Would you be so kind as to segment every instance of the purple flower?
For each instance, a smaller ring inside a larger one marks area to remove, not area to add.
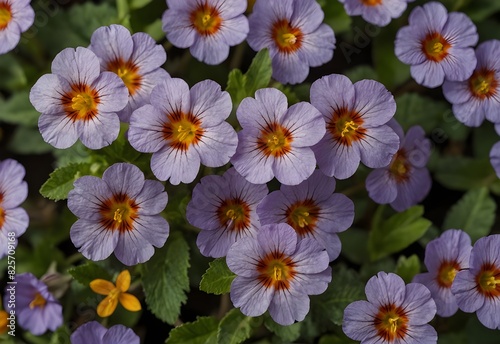
[[[490,151],[490,162],[494,169],[497,176],[500,178],[500,142],[496,142],[493,146]]]
[[[14,280],[18,283],[15,286],[15,310],[17,318],[17,323],[23,328],[35,335],[41,335],[48,330],[54,331],[63,323],[62,307],[59,303],[48,290],[47,286],[43,282],[38,280],[33,274],[29,273],[17,274]],[[8,310],[10,291],[13,285],[7,285],[4,297],[4,305]]]
[[[500,99],[498,94],[500,79],[500,41],[496,40],[492,40],[481,43],[476,50],[477,65],[473,74],[468,80],[462,81],[446,81],[443,85],[443,91],[444,95],[449,102],[453,104],[453,113],[458,120],[468,126],[475,127],[480,126],[484,119],[494,122],[500,122]]]
[[[28,193],[28,188],[27,184],[23,179],[25,175],[25,168],[15,160],[9,159],[0,162],[0,258],[6,256],[10,246],[17,247],[17,238],[25,232],[29,223],[29,217],[25,210],[18,206],[25,201]]]
[[[248,236],[254,237],[260,228],[260,223],[256,211],[257,204],[268,194],[268,187],[264,184],[260,185],[252,184],[247,181],[232,168],[222,176],[213,175],[202,178],[200,183],[194,188],[191,199],[186,210],[186,215],[190,224],[201,229],[197,239],[197,245],[203,255],[216,258],[226,256],[229,247],[236,241]]]
[[[140,338],[133,331],[133,330],[122,325],[116,325],[107,329],[96,321],[92,321],[79,326],[77,329],[71,336],[71,343],[76,344],[140,344]]]
[[[127,106],[117,114],[124,123],[129,121],[131,113],[138,108],[148,103],[150,94],[154,86],[164,79],[170,76],[161,66],[166,62],[166,54],[164,48],[153,40],[151,36],[145,33],[136,33],[133,35],[124,27],[120,25],[112,25],[108,27],[101,27],[94,32],[91,38],[91,45],[88,47],[96,54],[100,61],[101,71],[110,71],[116,73],[122,80],[127,87],[129,92],[129,100]]]
[[[0,0],[0,54],[4,54],[14,49],[20,41],[21,33],[27,31],[29,27],[33,24],[35,16],[34,10],[30,5],[31,0]]]
[[[476,312],[478,318],[481,323],[488,328],[493,329],[500,329],[500,235],[496,234],[481,238],[474,244],[470,257],[469,266],[469,270],[463,270],[458,272],[452,285],[452,293],[455,295],[458,306],[462,311],[470,313]]]
[[[166,220],[159,214],[166,206],[168,197],[161,182],[150,180],[145,180],[144,175],[136,166],[125,163],[117,163],[108,168],[103,174],[102,179],[92,176],[83,176],[75,181],[74,188],[68,195],[68,208],[79,218],[71,227],[70,236],[73,243],[86,258],[95,261],[106,259],[114,251],[116,257],[126,265],[134,265],[149,260],[154,253],[154,247],[163,247],[169,233],[169,226]]]
[[[364,20],[378,26],[385,26],[389,24],[392,18],[398,18],[406,10],[408,0],[338,0],[343,4],[348,15],[352,16],[361,15]]]
[[[229,54],[229,47],[241,43],[246,37],[248,33],[248,20],[243,14],[247,6],[247,0],[167,0],[168,9],[162,16],[163,29],[168,39],[174,46],[181,48],[190,48],[191,54],[199,60],[211,65],[218,64],[225,60]]]
[[[428,289],[420,283],[412,283],[405,285],[403,280],[397,274],[380,272],[368,281],[365,288],[366,297],[368,301],[356,301],[348,305],[344,311],[343,330],[348,337],[354,340],[361,341],[361,344],[376,343],[398,344],[402,343],[415,344],[420,343],[430,344],[437,343],[437,333],[431,325],[427,324],[436,314],[436,306]]]
[[[475,26],[469,17],[463,13],[453,12],[448,14],[446,8],[439,2],[430,2],[413,9],[409,17],[409,25],[402,28],[397,33],[395,43],[395,54],[402,62],[411,66],[411,74],[416,82],[427,87],[433,88],[441,85],[445,79],[453,81],[462,81],[468,79],[472,74],[476,65],[476,58],[472,47],[478,42],[478,36]]]
[[[189,183],[195,179],[201,163],[209,167],[219,167],[228,163],[237,146],[237,135],[232,126],[225,121],[232,109],[232,103],[229,94],[221,89],[220,85],[211,80],[205,80],[196,84],[190,89],[186,82],[180,79],[174,78],[165,80],[154,88],[151,94],[151,105],[146,105],[133,112],[130,121],[130,128],[128,134],[130,143],[137,151],[152,153],[151,166],[153,172],[160,181],[170,179],[170,184]]]
[[[398,135],[400,139],[401,145],[388,166],[372,171],[368,176],[366,180],[366,187],[370,197],[376,202],[380,204],[389,204],[397,211],[401,212],[418,203],[424,199],[430,191],[432,180],[426,165],[430,155],[430,141],[425,136],[424,130],[419,126],[414,126],[409,129],[405,137],[401,127],[394,119],[387,123]]]
[[[67,148],[73,145],[79,138],[86,147],[93,149],[99,149],[110,144],[117,138],[120,128],[120,123],[116,113],[124,108],[128,101],[128,91],[121,79],[116,74],[109,72],[100,73],[99,60],[91,50],[79,47],[75,49],[69,48],[65,49],[55,57],[52,63],[52,74],[45,74],[36,83],[30,91],[30,100],[36,110],[42,113],[39,119],[38,123],[41,134],[45,141],[57,148]]]
[[[272,60],[273,78],[283,83],[297,84],[305,80],[309,72],[309,67],[317,67],[331,60],[336,41],[334,33],[330,26],[322,23],[324,15],[319,4],[313,0],[269,0],[265,1],[257,1],[249,18],[250,31],[248,37],[248,42],[252,49],[258,51],[264,48],[268,48]]]
[[[427,244],[425,252],[425,264],[429,272],[419,274],[414,277],[413,282],[422,283],[429,289],[437,307],[437,314],[442,317],[449,317],[456,313],[458,307],[455,296],[452,293],[451,287],[457,273],[461,270],[469,268],[469,258],[472,247],[470,236],[461,230],[451,229],[446,231],[438,238],[433,240]]]
[[[231,161],[237,171],[251,183],[260,184],[268,182],[275,176],[281,183],[289,185],[296,185],[309,177],[315,169],[316,161],[311,146],[317,143],[325,133],[325,125],[321,115],[310,103],[301,102],[288,108],[287,98],[281,91],[271,88],[256,90],[255,99],[247,96],[240,104],[237,110],[237,117],[243,130],[238,133],[239,141],[237,150]]]
[[[288,325],[304,319],[309,310],[309,295],[315,295],[323,293],[331,279],[331,270],[327,253],[316,240],[307,238],[299,241],[295,232],[288,224],[263,225],[255,238],[248,237],[239,240],[231,246],[227,255],[227,266],[238,276],[232,281],[230,296],[235,307],[240,307],[242,313],[248,316],[259,316],[268,310],[274,321],[282,325]]]
[[[370,168],[379,168],[387,166],[398,149],[399,145],[399,138],[392,128],[385,124],[393,117],[396,109],[396,104],[392,95],[382,84],[373,80],[362,80],[354,84],[344,75],[332,74],[321,78],[313,83],[311,87],[311,102],[322,114],[326,122],[326,133],[318,144],[313,147],[314,152],[320,169],[324,174],[340,179],[347,179],[355,173],[359,165],[360,161]]]
[[[343,194],[334,193],[336,184],[335,179],[324,175],[321,171],[315,170],[311,177],[296,186],[282,185],[279,191],[275,191],[264,198],[257,208],[257,212],[262,225],[277,223],[286,223],[293,227],[300,239],[307,238],[312,238],[318,241],[322,247],[326,248],[330,261],[336,259],[340,253],[341,243],[336,233],[344,231],[352,225],[354,217],[354,203]]]

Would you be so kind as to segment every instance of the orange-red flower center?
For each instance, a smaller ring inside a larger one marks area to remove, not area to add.
[[[500,297],[500,268],[491,263],[489,264],[484,264],[481,268],[480,272],[476,277],[476,287],[479,292],[483,295],[489,298],[496,298]]]
[[[11,21],[12,19],[12,12],[10,4],[6,2],[2,1],[0,1],[0,31],[5,29]]]
[[[79,120],[88,121],[96,117],[98,113],[97,107],[100,102],[98,91],[85,84],[73,84],[71,87],[71,91],[63,95],[61,101],[67,117],[68,117],[74,122]]]
[[[134,95],[138,90],[141,86],[142,76],[138,73],[139,67],[131,61],[124,61],[121,59],[117,59],[108,63],[107,70],[113,72],[119,76],[122,80],[128,89],[130,95]]]
[[[382,0],[362,0],[362,3],[366,6],[376,6],[382,4]]]
[[[411,167],[410,163],[408,162],[407,155],[406,151],[402,148],[397,151],[397,152],[394,156],[389,166],[389,170],[392,177],[398,182],[403,182],[408,180]]]
[[[139,208],[138,204],[126,194],[117,194],[106,200],[101,205],[99,211],[101,215],[101,223],[103,227],[109,230],[117,230],[121,232],[130,231],[134,229],[133,223],[138,216],[137,212]]]
[[[0,231],[3,227],[3,225],[5,221],[5,211],[3,207],[1,206],[3,202],[3,197],[4,197],[2,193],[0,191]]]
[[[35,295],[34,299],[30,302],[29,307],[31,309],[35,309],[33,308],[38,307],[42,308],[45,307],[45,306],[47,302],[45,298],[39,293],[37,292]]]
[[[379,311],[375,317],[374,322],[375,327],[379,336],[387,342],[392,342],[396,339],[403,339],[405,338],[408,326],[408,318],[406,312],[400,307],[393,304],[390,304],[379,307]]]
[[[261,130],[261,134],[257,141],[257,148],[263,152],[267,156],[280,157],[287,154],[291,151],[291,143],[293,139],[292,133],[286,128],[275,122],[268,124],[265,128]]]
[[[290,286],[290,282],[294,279],[296,272],[295,268],[296,264],[290,257],[281,252],[273,251],[275,252],[268,253],[264,258],[260,259],[257,265],[257,270],[259,273],[259,281],[267,288],[273,287],[277,290],[288,290]]]
[[[306,199],[306,200],[297,202],[287,208],[285,214],[287,223],[295,229],[296,233],[303,237],[309,234],[313,234],[315,230],[317,221],[319,217],[320,209],[312,199]]]
[[[427,34],[422,43],[422,50],[428,59],[435,62],[439,62],[448,56],[448,51],[451,45],[441,34],[436,32]]]
[[[219,30],[222,24],[222,19],[219,12],[216,8],[211,6],[206,3],[202,3],[191,13],[190,18],[192,24],[195,29],[200,35],[207,36],[216,34]]]
[[[489,98],[497,94],[497,90],[499,85],[498,81],[495,77],[495,71],[491,70],[483,69],[474,72],[472,76],[469,79],[469,88],[472,93],[474,97],[481,99]]]
[[[233,199],[229,199],[222,201],[217,210],[217,216],[220,224],[225,227],[232,231],[240,232],[246,230],[250,225],[250,206],[244,201],[239,198],[235,198]]]
[[[351,146],[352,143],[363,139],[367,130],[362,127],[364,122],[360,114],[349,110],[345,108],[340,108],[335,110],[331,118],[327,123],[327,130],[331,135],[335,141],[345,146]]]
[[[443,262],[442,262],[439,268],[437,278],[437,282],[441,287],[446,288],[451,288],[453,282],[457,273],[460,269],[459,263],[455,262],[445,261]]]
[[[302,45],[303,35],[302,31],[298,28],[291,26],[288,20],[283,19],[274,23],[272,30],[272,37],[276,44],[279,50],[284,53],[290,53],[295,51],[299,49]]]
[[[201,121],[191,114],[187,114],[180,112],[176,112],[172,114],[168,114],[168,121],[164,123],[163,132],[164,137],[170,144],[173,148],[185,151],[192,145],[197,144],[203,136],[204,130],[201,126]]]

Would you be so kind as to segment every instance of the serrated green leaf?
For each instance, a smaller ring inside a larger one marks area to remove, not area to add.
[[[201,290],[207,293],[219,295],[229,293],[232,282],[236,276],[228,267],[225,258],[218,258],[209,263],[209,267],[203,276],[200,285],[200,290]]]
[[[431,133],[438,125],[449,108],[447,104],[443,102],[434,100],[430,98],[422,96],[416,93],[406,93],[401,96],[396,98],[396,102],[397,108],[395,118],[406,132],[411,126],[420,125],[427,133]]]
[[[148,307],[156,317],[172,325],[176,321],[180,312],[181,305],[185,303],[187,299],[186,293],[189,289],[188,267],[190,266],[189,261],[189,247],[181,233],[177,232],[172,232],[164,247],[156,251],[155,255],[146,263],[143,266],[142,281]]]
[[[396,274],[400,276],[406,283],[410,283],[414,276],[420,272],[420,261],[419,257],[415,254],[409,257],[401,256],[399,257],[396,268]]]
[[[292,343],[300,337],[300,333],[302,325],[302,322],[298,322],[288,326],[283,326],[276,323],[270,316],[265,318],[264,323],[265,327],[270,331],[280,338],[284,343]]]
[[[83,285],[88,287],[91,281],[98,279],[102,279],[106,280],[111,281],[112,277],[108,271],[102,267],[92,262],[87,262],[87,263],[68,269],[68,273],[76,280]]]
[[[272,75],[271,60],[267,49],[263,49],[256,54],[247,72],[244,75],[239,69],[234,69],[229,73],[226,91],[230,94],[233,102],[233,106],[235,109],[244,97],[253,97],[256,90],[268,86]]]
[[[483,187],[484,188],[475,189],[468,191],[448,212],[443,223],[443,229],[461,229],[469,234],[473,242],[480,238],[489,234],[495,220],[496,212],[496,203],[490,196],[487,188]]]
[[[87,163],[80,163],[76,164],[72,164],[58,168],[50,174],[49,178],[42,186],[40,190],[40,194],[45,197],[56,201],[66,199],[69,192],[74,188],[73,184],[80,176],[91,174],[91,164]]]
[[[216,344],[217,342],[218,320],[212,317],[199,317],[195,322],[182,324],[181,326],[177,327],[170,331],[169,336],[166,341],[166,344]]]
[[[237,344],[241,343],[250,337],[253,329],[261,324],[262,319],[245,316],[239,309],[234,308],[228,312],[220,322],[217,337],[217,344]]]
[[[444,186],[450,189],[457,190],[466,191],[473,188],[477,188],[485,186],[488,187],[492,186],[498,179],[491,165],[489,158],[479,159],[475,159],[459,156],[449,156],[445,157],[441,157],[437,162],[435,168],[435,179]]]
[[[430,221],[422,217],[424,210],[422,206],[415,206],[410,208],[403,212],[395,214],[388,219],[383,221],[379,219],[384,207],[382,206],[377,209],[377,214],[373,222],[369,237],[368,246],[371,259],[376,260],[388,255],[399,251],[405,248],[422,237],[431,225]]]
[[[316,310],[316,318],[325,317],[337,325],[342,325],[343,314],[345,307],[352,302],[364,298],[364,285],[355,271],[342,266],[332,273],[332,281],[329,285],[327,290],[323,294],[316,296],[311,296],[311,302]]]

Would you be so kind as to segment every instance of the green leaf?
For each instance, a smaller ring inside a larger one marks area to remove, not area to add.
[[[12,91],[21,89],[23,87],[27,86],[28,81],[25,72],[23,68],[17,59],[11,54],[0,55],[0,75],[3,75],[0,79],[0,89],[3,89]],[[0,117],[2,114],[0,111]],[[18,94],[16,92],[14,95]]]
[[[364,79],[368,79],[377,80],[378,78],[377,72],[371,66],[367,65],[360,65],[346,71],[345,74],[353,83]]]
[[[61,326],[53,333],[49,344],[53,344],[70,343],[70,338],[71,332],[68,328],[67,326]]]
[[[350,228],[349,230],[342,232],[338,234],[340,239],[342,243],[342,249],[341,254],[352,262],[360,265],[369,261],[369,257],[367,245],[368,239],[368,231],[362,229],[356,228]]]
[[[420,125],[427,133],[431,133],[438,125],[449,108],[447,104],[443,102],[434,100],[430,98],[422,96],[416,93],[406,93],[401,96],[396,98],[396,102],[397,108],[395,118],[406,132],[411,126]]]
[[[352,302],[364,298],[364,285],[355,271],[342,266],[332,272],[332,283],[329,284],[328,288],[323,294],[316,296],[311,296],[311,302],[314,306],[319,317],[325,317],[335,324],[340,326],[342,324],[343,314],[345,307]]]
[[[14,93],[11,98],[5,101],[0,99],[0,122],[3,122],[11,124],[17,124],[36,127],[38,122],[38,119],[40,115],[33,107],[30,102],[29,97],[29,91],[20,91]],[[38,131],[36,136],[41,137]]]
[[[469,2],[471,3],[462,10],[474,21],[480,22],[485,19],[500,11],[500,2],[496,1],[486,0],[476,0]]]
[[[325,16],[324,19],[324,23],[328,24],[334,31],[336,35],[349,30],[351,26],[352,20],[350,16],[346,12],[343,5],[337,1],[326,0],[328,1],[321,1],[321,5]]]
[[[482,237],[488,235],[494,223],[496,214],[496,203],[490,196],[487,188],[483,187],[484,188],[475,189],[468,191],[448,212],[443,223],[443,229],[462,229],[470,235],[473,242]]]
[[[235,109],[244,97],[253,97],[256,90],[268,86],[272,75],[271,60],[267,49],[263,49],[256,54],[247,72],[244,74],[238,69],[234,69],[229,73],[226,91],[230,93],[233,102],[233,106]]]
[[[13,135],[10,139],[8,145],[9,150],[15,153],[22,154],[41,154],[50,152],[55,151],[53,147],[44,141],[38,129],[33,127],[25,126],[18,126]]]
[[[185,323],[171,330],[168,338],[166,341],[167,344],[216,344],[217,342],[218,320],[212,317],[198,317],[196,321],[189,323]]]
[[[373,222],[369,237],[368,246],[371,259],[376,260],[388,255],[399,251],[407,247],[424,235],[427,230],[431,225],[430,221],[422,217],[424,210],[423,206],[414,206],[403,212],[395,214],[386,220],[380,221],[381,213],[385,207],[382,206],[378,208],[377,213]]]
[[[40,190],[40,194],[45,197],[56,201],[66,199],[69,192],[74,188],[73,183],[82,176],[91,174],[91,164],[87,163],[80,163],[74,164],[72,164],[58,168],[51,173],[49,178],[42,186]]]
[[[153,0],[129,0],[129,5],[131,9],[136,9],[141,8],[149,4]]]
[[[280,338],[284,343],[289,343],[293,342],[299,338],[302,324],[301,321],[288,326],[283,326],[276,323],[270,316],[265,318],[264,323],[265,327],[270,331]]]
[[[199,289],[207,293],[219,295],[229,293],[232,281],[236,276],[227,266],[225,258],[218,258],[209,263],[209,267],[206,272],[202,277]]]
[[[459,156],[446,156],[439,159],[435,167],[435,179],[444,186],[450,189],[457,190],[466,191],[470,189],[486,186],[489,187],[493,185],[498,179],[491,165],[489,158],[475,159]]]
[[[239,309],[234,308],[227,313],[221,321],[217,335],[217,344],[237,344],[241,343],[250,337],[253,329],[261,324],[262,319],[245,316]]]
[[[410,283],[414,276],[420,272],[420,261],[419,257],[415,254],[409,257],[401,256],[399,257],[396,268],[396,274],[403,278],[406,283]]]
[[[163,248],[157,250],[155,254],[148,262],[143,265],[142,281],[148,307],[158,318],[172,325],[177,319],[180,312],[181,305],[185,303],[187,299],[186,293],[189,289],[188,267],[190,266],[189,261],[189,247],[181,233],[177,232],[171,232],[166,244]]]
[[[87,262],[87,263],[68,269],[68,273],[76,280],[83,285],[88,287],[91,281],[98,279],[102,279],[106,280],[111,281],[112,277],[108,271],[102,267],[92,262]]]

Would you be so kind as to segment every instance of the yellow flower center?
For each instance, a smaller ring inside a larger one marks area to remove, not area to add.
[[[119,194],[113,196],[102,203],[100,207],[101,223],[103,227],[109,230],[116,230],[123,232],[133,230],[134,226],[134,222],[138,215],[137,214],[139,207],[136,202],[124,194]]]
[[[448,49],[452,46],[441,34],[437,33],[429,33],[422,42],[422,50],[428,59],[435,62],[439,62],[443,60],[448,54]]]
[[[64,94],[61,100],[63,106],[67,117],[71,118],[73,121],[82,120],[86,121],[91,120],[98,114],[97,107],[100,102],[100,99],[97,90],[90,88],[88,85],[79,84],[71,86],[71,92]]]
[[[72,98],[72,102],[71,106],[73,110],[80,112],[80,116],[83,116],[82,113],[84,114],[92,110],[96,105],[92,96],[86,93],[79,93]]]
[[[469,88],[474,97],[481,99],[488,98],[496,94],[498,86],[498,82],[495,77],[495,72],[491,70],[481,69],[483,70],[475,71],[469,80]]]
[[[408,318],[405,311],[401,307],[390,304],[379,307],[379,311],[374,320],[374,324],[378,335],[387,342],[393,342],[397,338],[404,339],[406,335],[408,325]]]
[[[484,273],[481,275],[479,284],[483,290],[489,292],[495,290],[500,283],[500,279],[495,276],[492,275],[491,272],[486,272],[488,273]]]
[[[303,237],[314,232],[316,227],[316,223],[319,219],[320,209],[312,199],[306,199],[306,200],[297,202],[288,207],[285,213],[287,223],[295,229],[296,233]]]
[[[268,254],[257,263],[257,270],[259,273],[259,281],[267,288],[273,287],[278,290],[288,289],[290,287],[290,283],[294,278],[296,273],[295,268],[296,265],[291,258],[280,252],[276,251]]]
[[[197,144],[203,136],[204,131],[201,127],[201,121],[190,114],[177,113],[167,115],[169,120],[164,125],[163,131],[165,139],[169,141],[171,146],[177,149],[186,150],[192,145]]]
[[[46,304],[47,302],[45,298],[39,293],[37,292],[35,295],[34,299],[32,301],[29,305],[30,310],[31,309],[34,309],[35,307],[39,307],[43,308]]]
[[[393,178],[398,182],[403,182],[408,180],[411,167],[408,161],[406,152],[402,147],[394,156],[389,166],[389,170]]]
[[[489,298],[496,298],[500,297],[500,268],[491,263],[489,264],[484,264],[481,268],[480,272],[476,276],[476,280],[477,290],[483,295]]]
[[[134,95],[140,88],[142,84],[142,78],[139,72],[139,68],[131,61],[124,61],[121,59],[117,59],[108,63],[107,70],[113,72],[119,76],[122,80],[126,86],[128,90],[130,95]]]
[[[298,28],[293,28],[287,20],[283,19],[278,21],[274,23],[272,30],[272,36],[279,50],[284,53],[290,53],[295,51],[301,47],[302,43],[303,35],[302,31]]]
[[[352,142],[362,140],[367,130],[362,127],[363,121],[361,115],[346,108],[339,108],[334,110],[331,118],[327,123],[327,132],[330,133],[334,140],[345,146],[351,146]]]
[[[248,228],[250,224],[250,208],[248,204],[239,198],[224,200],[219,206],[217,213],[218,218],[221,226],[226,227],[230,230],[242,231]]]
[[[438,271],[437,280],[438,284],[442,287],[447,288],[451,288],[451,286],[460,267],[457,262],[450,262],[446,261],[441,264],[441,265]]]
[[[12,14],[10,5],[4,2],[0,2],[0,30],[2,30],[6,28],[12,19]]]
[[[218,32],[222,24],[222,19],[217,9],[205,3],[198,5],[197,9],[192,12],[190,18],[193,26],[198,33],[205,36],[212,35]]]
[[[347,121],[344,123],[344,127],[341,132],[341,137],[345,137],[344,136],[349,134],[354,131],[358,128],[358,125],[354,123],[354,121],[350,120],[352,121]]]
[[[262,130],[257,142],[257,148],[259,149],[267,156],[281,157],[281,156],[285,155],[291,151],[291,143],[293,139],[291,132],[286,128],[276,123],[270,123],[266,128]]]

